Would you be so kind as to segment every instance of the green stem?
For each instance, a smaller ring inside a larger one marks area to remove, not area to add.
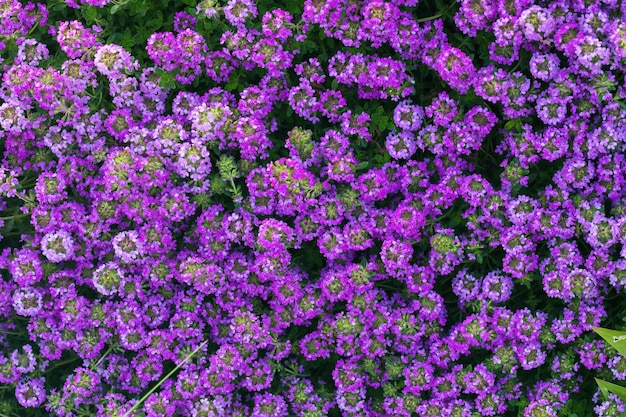
[[[32,200],[24,196],[22,196],[19,194],[14,195],[21,200],[28,204],[33,204],[34,202],[34,200]]]
[[[240,197],[239,193],[232,177],[228,180],[230,180],[231,188],[232,188],[231,191],[233,195],[235,198]]]
[[[163,378],[151,389],[132,407],[129,411],[125,413],[123,417],[129,417],[133,411],[135,411],[149,396],[169,378],[184,364],[190,359],[203,347],[209,342],[206,340],[201,344],[197,348],[184,358],[184,360],[171,371]]]
[[[70,363],[74,362],[79,361],[79,358],[75,358],[73,359],[68,360],[58,363],[57,363],[53,366],[45,370],[44,373],[47,373],[53,370]]]
[[[108,350],[102,355],[98,361],[94,364],[93,369],[93,370],[97,369],[98,365],[104,360],[113,349],[113,348],[111,345]]]
[[[28,36],[32,35],[32,34],[39,26],[39,21],[38,19],[35,25],[34,25],[28,33]]]
[[[443,16],[443,12],[440,12],[432,16],[430,16],[425,18],[417,19],[417,22],[420,23],[432,20],[439,18]]]
[[[26,214],[16,214],[16,215],[4,217],[0,217],[0,220],[7,220],[20,218],[24,217],[28,217],[30,215]]]

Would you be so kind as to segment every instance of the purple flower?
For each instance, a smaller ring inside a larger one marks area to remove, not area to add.
[[[555,22],[553,17],[549,11],[537,5],[532,5],[526,9],[521,13],[519,23],[524,34],[527,40],[540,42],[545,40],[555,29]]]
[[[46,391],[44,386],[45,378],[41,377],[42,378],[25,379],[18,382],[15,389],[15,393],[18,403],[23,407],[30,408],[28,407],[36,408],[41,406],[46,399]]]
[[[409,159],[415,154],[417,147],[415,136],[412,132],[404,130],[406,131],[397,132],[393,131],[388,134],[385,145],[390,156],[395,159]]]
[[[124,277],[124,275],[118,264],[113,262],[108,262],[100,266],[93,272],[93,276],[92,278],[95,289],[103,295],[113,295],[117,293],[120,285]]]
[[[482,288],[482,280],[476,278],[473,274],[469,273],[467,269],[462,269],[452,280],[452,289],[454,293],[459,299],[459,304],[462,306],[473,301],[476,301],[481,293]]]
[[[534,369],[542,365],[545,361],[547,356],[546,352],[541,349],[542,345],[539,343],[535,343],[521,344],[522,343],[513,345],[517,358],[520,363],[521,367],[525,370],[529,370]]]
[[[294,17],[288,12],[281,9],[273,9],[275,10],[268,11],[263,15],[262,22],[262,30],[264,35],[268,37],[273,37],[283,44],[288,38],[292,36],[292,32],[291,23]]]
[[[532,401],[524,408],[523,417],[533,417],[538,415],[548,417],[557,417],[558,415],[555,409],[554,405],[547,400],[541,399],[542,400]]]
[[[394,110],[393,120],[397,127],[404,130],[415,131],[419,130],[421,128],[425,114],[423,108],[420,106],[412,104],[410,100],[403,100],[398,103]]]
[[[476,70],[472,61],[464,52],[457,48],[447,45],[443,45],[441,50],[437,56],[433,68],[438,72],[442,79],[448,83],[453,88],[464,94],[468,92],[472,80],[475,75]]]
[[[144,253],[144,248],[142,240],[137,231],[126,231],[118,234],[112,240],[113,247],[116,255],[122,262],[129,263],[135,263]]]
[[[288,407],[282,395],[278,395],[267,393],[255,394],[253,398],[254,402],[254,407],[249,417],[286,417],[288,414]]]
[[[503,274],[499,271],[490,271],[484,278],[482,282],[482,297],[495,303],[502,303],[507,301],[511,295],[513,290],[513,280],[508,276]]]
[[[42,279],[44,274],[43,267],[39,254],[39,252],[31,249],[23,248],[15,251],[14,257],[9,258],[8,269],[16,283],[21,286],[31,286],[36,284]]]
[[[185,12],[176,12],[174,15],[174,30],[177,32],[181,32],[187,29],[193,29],[197,22],[197,19],[193,16]]]
[[[37,314],[41,311],[43,304],[43,296],[40,288],[23,286],[15,290],[12,298],[13,308],[18,315],[27,316],[33,316]]]
[[[10,357],[11,362],[13,366],[16,371],[22,374],[27,374],[32,372],[36,369],[37,361],[31,345],[24,345],[21,352],[17,349],[13,351]]]
[[[67,192],[66,190],[68,185],[63,175],[58,175],[51,172],[47,172],[38,176],[35,188],[35,191],[37,196],[37,200],[43,203],[54,204],[58,203],[67,198]]]
[[[251,0],[230,0],[223,9],[225,17],[233,26],[242,26],[250,17],[257,17],[258,11],[255,3]]]
[[[51,262],[59,262],[71,260],[74,256],[76,245],[74,240],[70,233],[64,230],[59,230],[59,231],[48,233],[43,236],[41,243],[41,249],[44,256]]]
[[[606,417],[619,415],[626,410],[626,406],[621,398],[613,393],[609,392],[607,400],[603,401],[599,404],[594,407],[594,412],[600,417]]]
[[[96,35],[92,32],[99,32],[98,28],[93,28],[97,30],[87,30],[80,21],[66,21],[60,23],[56,33],[56,39],[59,44],[61,49],[66,53],[68,57],[73,59],[81,57],[89,52],[93,52],[93,48],[101,45],[96,40]]]
[[[123,72],[129,73],[136,70],[139,68],[139,64],[123,47],[113,44],[107,44],[99,47],[94,57],[95,68],[102,74],[111,78],[117,78],[121,77]]]

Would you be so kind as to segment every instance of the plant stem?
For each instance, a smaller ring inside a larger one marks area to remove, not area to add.
[[[417,22],[420,23],[432,20],[439,18],[443,16],[443,14],[444,13],[440,12],[436,14],[435,15],[419,19],[417,19]]]
[[[163,378],[152,388],[132,407],[129,411],[125,413],[123,417],[129,417],[133,411],[135,411],[149,396],[169,378],[185,363],[190,359],[204,346],[209,342],[206,340],[201,344],[197,348],[184,358],[184,360],[179,364]]]

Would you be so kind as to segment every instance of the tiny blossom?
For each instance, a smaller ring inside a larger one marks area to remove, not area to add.
[[[22,286],[30,286],[39,282],[43,277],[44,272],[42,262],[38,252],[27,248],[16,250],[14,258],[10,260],[8,267],[9,272],[11,273],[16,283]]]
[[[116,255],[124,262],[131,263],[135,261],[144,254],[143,242],[141,240],[138,233],[135,231],[128,231],[117,234],[112,241],[114,250]]]
[[[35,188],[38,200],[45,203],[54,204],[61,201],[67,197],[67,193],[66,189],[68,185],[63,177],[52,173],[44,173],[37,178],[37,182]]]
[[[541,349],[541,345],[538,343],[528,343],[530,344],[520,345],[522,344],[516,346],[516,354],[519,361],[521,365],[524,370],[529,370],[534,369],[542,365],[545,361],[547,356],[546,352]]]
[[[43,298],[41,290],[39,288],[29,287],[21,287],[14,292],[12,299],[14,309],[17,314],[24,316],[33,316],[40,312],[43,305]]]
[[[232,25],[237,26],[243,25],[245,21],[251,17],[257,17],[258,13],[257,8],[255,4],[252,0],[230,0],[227,4],[223,9],[225,17]]]
[[[508,276],[497,271],[490,271],[485,277],[482,282],[482,297],[495,303],[501,303],[508,300],[512,293],[514,284],[512,279]]]
[[[25,63],[31,66],[37,66],[41,60],[49,59],[49,52],[47,47],[33,39],[20,38],[15,42],[19,46],[17,55],[14,61],[14,64]]]
[[[264,13],[262,20],[263,35],[270,37],[275,37],[280,42],[284,42],[292,35],[292,31],[290,27],[290,24],[294,17],[288,12],[280,9],[275,9]]]
[[[392,158],[397,159],[409,159],[414,155],[417,149],[417,145],[415,139],[415,135],[409,131],[394,132],[392,131],[387,136],[385,145],[387,150]]]
[[[403,100],[398,103],[394,110],[394,122],[397,127],[405,130],[416,131],[421,128],[425,114],[423,108],[420,106],[411,104],[411,100]]]
[[[69,260],[73,258],[75,249],[75,242],[70,233],[64,230],[60,230],[52,233],[47,233],[42,239],[41,246],[43,255],[52,262],[60,262]]]
[[[617,416],[623,413],[626,409],[626,405],[621,397],[611,392],[608,393],[608,399],[603,401],[599,404],[594,407],[594,410],[598,416],[603,417]]]
[[[451,87],[456,89],[463,94],[467,93],[470,86],[471,81],[475,75],[475,70],[474,65],[471,60],[462,50],[445,44],[435,62],[434,68],[440,75]]]
[[[546,54],[536,53],[531,57],[530,64],[530,69],[531,73],[534,77],[543,81],[549,81],[554,78],[557,73],[559,69],[559,57],[555,54]]]
[[[10,357],[14,367],[19,372],[24,374],[33,372],[35,370],[37,363],[36,357],[34,353],[31,345],[25,345],[21,347],[21,351],[17,349],[13,351]]]
[[[469,272],[465,269],[460,271],[452,280],[452,290],[459,299],[459,303],[463,305],[476,300],[481,291],[482,281],[477,278],[472,274],[468,273]]]
[[[39,378],[20,380],[15,389],[15,393],[18,403],[23,407],[34,407],[32,408],[40,407],[46,399],[46,391],[44,386],[45,378]]]
[[[131,72],[136,70],[139,68],[139,64],[125,49],[118,45],[110,44],[99,47],[94,57],[95,68],[102,74],[111,78],[117,78],[122,76],[122,72]]]
[[[532,417],[536,416],[549,417],[556,417],[558,416],[557,412],[552,404],[548,400],[542,399],[541,400],[533,401],[526,406],[523,411],[523,417]]]
[[[522,12],[520,16],[521,28],[526,38],[530,41],[542,41],[555,30],[555,25],[554,18],[550,15],[549,11],[537,5],[533,5]]]
[[[174,15],[174,28],[176,32],[181,32],[187,29],[193,29],[197,21],[195,17],[185,12],[176,12]]]
[[[56,38],[62,50],[66,53],[69,58],[79,58],[89,52],[93,52],[92,48],[97,47],[96,36],[93,32],[97,32],[98,30],[91,31],[85,28],[81,22],[77,21],[66,21],[60,23],[56,33]]]
[[[123,278],[123,274],[118,265],[112,262],[109,262],[98,267],[93,273],[93,284],[96,289],[99,292],[104,295],[111,295],[116,294]]]

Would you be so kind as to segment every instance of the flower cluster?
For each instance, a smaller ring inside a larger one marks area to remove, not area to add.
[[[449,4],[432,17],[418,16],[417,2],[309,0],[285,10],[250,0],[184,2],[165,28],[162,23],[139,49],[110,42],[109,29],[92,24],[101,13],[124,13],[124,2],[66,1],[85,15],[83,21],[39,4],[0,0],[0,143],[0,231],[3,245],[0,257],[0,383],[15,393],[14,406],[58,416],[361,416],[553,416],[583,413],[571,404],[595,393],[589,370],[624,380],[624,361],[588,332],[622,310],[610,303],[626,290],[626,91],[622,85],[626,68],[624,7],[613,1],[568,2],[463,0]],[[624,412],[621,400],[595,396],[595,412],[602,417]]]

